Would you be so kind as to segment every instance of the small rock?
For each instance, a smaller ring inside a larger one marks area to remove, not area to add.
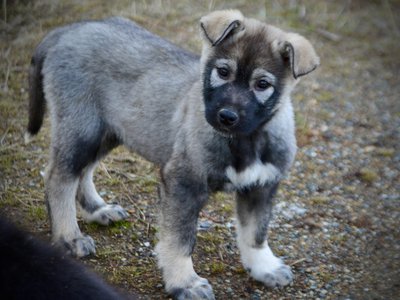
[[[203,231],[208,230],[211,226],[212,228],[213,223],[211,221],[205,220],[203,221],[199,221],[198,226],[198,230]]]
[[[259,294],[257,293],[253,293],[251,296],[251,300],[261,300],[261,298]]]

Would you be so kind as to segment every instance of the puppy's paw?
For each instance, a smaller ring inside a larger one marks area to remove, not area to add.
[[[178,288],[172,289],[170,293],[174,300],[179,300],[216,300],[211,286],[207,280],[199,277],[190,286],[183,288]]]
[[[82,257],[87,256],[91,254],[95,254],[95,243],[93,239],[89,236],[81,236],[71,240],[61,239],[55,244],[59,247],[64,249],[67,254],[72,256],[75,257]]]
[[[125,219],[129,216],[127,212],[120,205],[114,204],[109,204],[102,206],[97,209],[93,213],[85,215],[85,220],[88,222],[95,222],[104,225],[108,225],[113,222]]]
[[[242,251],[241,253],[244,266],[249,272],[251,276],[256,280],[261,282],[267,286],[271,288],[285,286],[289,284],[293,279],[293,275],[290,267],[284,264],[282,260],[274,255],[268,245],[266,245],[262,248],[242,247]]]
[[[266,286],[271,288],[285,286],[289,284],[293,281],[293,274],[290,267],[286,265],[282,264],[282,265],[274,270],[271,271],[264,274],[262,278],[260,278],[260,281],[264,283]]]

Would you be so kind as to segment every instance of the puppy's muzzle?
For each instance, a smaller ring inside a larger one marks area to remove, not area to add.
[[[225,127],[228,128],[235,126],[239,121],[239,116],[237,112],[233,109],[231,108],[223,108],[218,111],[218,122]]]

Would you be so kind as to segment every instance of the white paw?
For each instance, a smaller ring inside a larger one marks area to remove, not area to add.
[[[173,298],[173,299],[178,300],[214,300],[215,298],[212,288],[208,281],[205,279],[197,276],[189,285],[183,288],[172,288],[169,292]]]
[[[182,300],[193,300],[198,299],[211,300],[215,299],[212,288],[207,280],[197,275],[193,268],[192,258],[189,256],[182,255],[182,248],[177,247],[177,243],[171,243],[169,239],[164,237],[156,246],[156,250],[158,254],[158,264],[163,273],[163,277],[165,284],[166,291],[175,299]]]
[[[282,264],[281,266],[275,269],[270,272],[265,272],[265,274],[263,274],[262,278],[258,279],[259,281],[263,282],[266,286],[271,288],[288,285],[293,279],[293,274],[290,267],[286,265]]]
[[[127,212],[119,205],[115,204],[108,204],[103,206],[102,206],[92,213],[88,213],[86,212],[83,216],[86,222],[95,222],[104,225],[108,225],[113,222],[118,221],[125,219],[129,216]]]
[[[65,238],[61,238],[57,241],[55,243],[56,247],[57,246],[63,250],[69,255],[76,257],[82,257],[87,256],[91,254],[95,254],[95,243],[93,239],[89,236],[85,235],[87,236],[82,236],[75,238],[71,240],[66,240]]]
[[[263,283],[267,286],[273,288],[273,287],[284,286],[288,285],[293,279],[293,275],[290,267],[284,264],[278,257],[274,256],[272,252],[268,246],[265,246],[261,248],[250,248],[243,249],[241,253],[244,266],[248,270],[250,274],[254,279]]]

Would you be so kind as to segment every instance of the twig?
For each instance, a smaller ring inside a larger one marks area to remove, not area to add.
[[[8,81],[10,73],[11,65],[11,63],[8,63],[7,69],[6,71],[4,85],[3,87],[4,91],[8,91]]]
[[[122,181],[121,184],[126,193],[125,194],[128,199],[129,199],[132,204],[139,212],[140,217],[147,225],[146,218],[146,217],[142,210],[140,208],[130,196],[129,193],[129,191],[126,186]]]
[[[335,42],[339,42],[337,41],[341,40],[341,36],[337,34],[333,33],[323,29],[317,29],[316,31],[324,37]]]
[[[219,249],[218,252],[219,256],[221,261],[224,261],[224,259],[221,249]]]
[[[2,145],[10,128],[8,127],[7,127],[4,133],[0,139],[0,145]]]
[[[111,178],[111,176],[108,171],[104,163],[100,163],[100,167],[103,172],[104,170],[104,173],[108,176],[106,177]]]
[[[298,260],[297,260],[290,264],[290,266],[293,266],[300,263],[307,260],[305,259],[307,258],[302,258]]]

